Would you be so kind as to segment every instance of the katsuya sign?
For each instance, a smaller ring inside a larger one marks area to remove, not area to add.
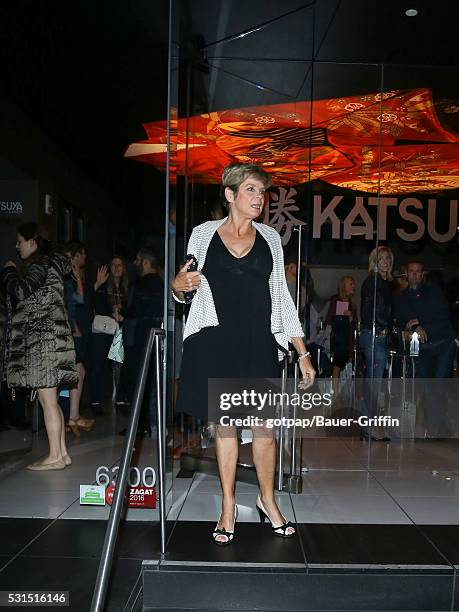
[[[32,219],[36,217],[37,213],[38,188],[36,181],[28,180],[0,180],[0,218],[3,222],[7,218],[15,223],[25,218]]]
[[[346,206],[347,213],[344,217],[340,206],[343,202],[343,196],[335,196],[326,201],[321,195],[315,195],[313,205],[313,238],[321,238],[324,234],[324,227],[331,227],[331,239],[350,239],[354,236],[364,236],[366,240],[374,240],[376,233],[379,240],[387,240],[388,211],[393,210],[398,217],[401,226],[396,225],[396,234],[403,241],[413,242],[422,238],[427,233],[433,241],[441,243],[448,242],[456,236],[458,224],[458,200],[443,201],[438,203],[436,199],[430,197],[426,203],[415,197],[398,198],[394,197],[355,197],[354,204],[351,210]],[[449,206],[449,211],[442,210],[442,217],[447,217],[447,223],[442,223],[442,228],[438,230],[437,220],[439,206]],[[391,226],[393,226],[394,217],[391,211]],[[373,208],[376,214],[370,214]]]

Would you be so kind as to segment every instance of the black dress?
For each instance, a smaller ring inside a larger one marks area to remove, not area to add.
[[[194,416],[202,420],[208,420],[208,378],[275,378],[279,377],[278,346],[271,331],[271,301],[269,282],[273,264],[270,248],[264,238],[257,232],[254,244],[249,253],[240,258],[232,256],[216,231],[208,248],[205,264],[202,271],[210,285],[219,322],[218,326],[204,328],[184,341],[177,405],[177,410]]]

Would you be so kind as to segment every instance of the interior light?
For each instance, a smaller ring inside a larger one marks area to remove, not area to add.
[[[411,9],[407,9],[405,12],[406,15],[410,17],[413,17],[418,15],[418,10],[413,8]]]

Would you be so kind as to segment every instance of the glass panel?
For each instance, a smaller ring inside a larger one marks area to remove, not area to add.
[[[227,13],[225,6],[209,2],[183,3],[181,39],[182,65],[181,70],[179,116],[177,131],[177,235],[182,237],[182,249],[178,261],[184,260],[188,238],[193,227],[209,219],[222,219],[227,213],[221,202],[220,187],[222,171],[228,163],[249,162],[258,164],[275,175],[275,182],[281,189],[274,189],[262,219],[273,225],[277,225],[296,255],[298,236],[291,230],[301,222],[296,219],[284,229],[283,215],[276,215],[294,195],[293,185],[309,173],[307,146],[312,137],[308,129],[301,131],[301,122],[307,123],[308,110],[303,101],[310,89],[313,11],[311,7],[289,2],[289,12],[275,3],[267,3],[262,15],[241,6],[236,15]],[[192,418],[188,414],[182,398],[181,405],[184,412],[180,418],[181,435],[181,476],[191,476],[194,468],[216,474],[213,431],[206,428],[206,417]],[[253,466],[250,444],[240,446],[240,463]],[[175,497],[178,504],[183,486],[178,486]],[[250,430],[242,433],[244,442],[250,439]],[[186,315],[180,307],[176,307],[176,331],[178,313]],[[293,203],[289,209],[292,214],[299,209]],[[294,39],[303,41],[301,45],[289,44]],[[291,463],[286,452],[286,463]]]
[[[371,264],[370,255],[375,248],[388,247],[394,255],[394,272],[411,256],[424,251],[430,265],[453,268],[457,254],[455,205],[450,203],[455,193],[456,71],[362,63],[380,60],[384,41],[367,42],[373,28],[367,28],[351,46],[340,34],[361,19],[353,10],[336,12],[339,2],[327,2],[311,8],[292,3],[283,14],[270,3],[260,20],[245,6],[235,19],[218,3],[182,3],[182,16],[180,86],[177,131],[177,231],[181,248],[176,264],[185,259],[187,240],[193,227],[206,220],[224,217],[219,186],[222,169],[230,162],[255,162],[273,174],[275,185],[264,208],[263,221],[277,229],[283,238],[286,264],[300,264],[300,304],[303,286],[308,297],[302,315],[305,335],[313,351],[318,373],[317,389],[332,396],[331,405],[319,415],[351,421],[330,421],[330,426],[301,427],[301,441],[292,450],[291,437],[284,438],[283,466],[294,467],[296,477],[309,467],[302,484],[311,493],[319,468],[341,469],[345,493],[371,491],[369,470],[401,465],[407,432],[422,425],[410,412],[415,387],[407,365],[394,348],[401,335],[391,331],[396,288],[388,287],[379,250]],[[204,470],[214,469],[213,433],[206,430],[205,421],[178,415],[181,451],[182,476],[191,476],[198,456],[207,460]],[[438,226],[429,226],[428,213],[403,198],[420,198],[419,191],[435,198]],[[440,169],[423,159],[418,164],[418,147],[436,146],[439,137],[443,148]],[[434,90],[439,83],[442,97],[429,111],[417,89],[424,78]],[[454,274],[446,274],[453,314],[457,300]],[[244,443],[240,450],[241,463],[250,464],[250,447]],[[399,430],[386,420],[397,414],[402,419]],[[452,232],[445,244],[434,240],[431,235],[446,234]],[[424,222],[429,238],[413,235]],[[325,508],[331,521],[343,519],[330,507]],[[290,275],[292,293],[296,298],[295,274]],[[357,516],[359,508],[349,510],[349,523]],[[187,315],[177,306],[175,317]],[[289,368],[289,379],[294,379],[295,369]],[[315,32],[309,27],[314,12]],[[371,517],[359,516],[359,520],[372,521]],[[180,374],[177,357],[175,375]],[[406,278],[397,274],[398,283]]]
[[[80,504],[79,484],[110,484],[117,471],[137,377],[147,328],[163,324],[163,284],[165,209],[166,174],[138,162],[145,161],[143,149],[138,156],[124,155],[134,141],[146,138],[141,122],[166,118],[167,46],[168,3],[122,2],[115,6],[104,4],[64,7],[58,3],[28,7],[20,3],[10,7],[2,20],[2,37],[10,52],[0,68],[2,153],[0,157],[0,248],[3,262],[14,259],[21,270],[15,249],[17,223],[37,222],[41,236],[49,239],[53,247],[65,245],[73,264],[73,278],[66,277],[69,294],[64,302],[63,279],[54,277],[52,293],[58,308],[49,307],[50,289],[43,285],[26,305],[22,304],[12,315],[21,330],[21,307],[41,317],[28,322],[35,336],[21,347],[34,366],[29,370],[46,372],[47,380],[31,378],[30,371],[18,381],[30,389],[18,389],[14,406],[2,380],[0,399],[0,472],[8,460],[10,473],[2,482],[3,512],[10,517],[30,511],[33,492],[23,482],[36,476],[23,468],[49,453],[48,437],[39,401],[29,402],[31,387],[51,387],[49,380],[59,385],[50,410],[55,417],[61,408],[67,425],[66,438],[68,454],[73,460],[72,469],[62,469],[62,488],[56,496],[35,496],[34,517],[107,519],[110,508]],[[138,489],[152,482],[152,470],[157,470],[155,421],[154,367],[150,368],[130,480]],[[96,316],[121,319],[124,341],[124,364],[107,358],[114,336],[92,327]],[[146,507],[130,507],[125,516],[129,520],[156,520],[159,512],[147,503],[153,499],[149,492],[130,501]],[[52,364],[68,368],[76,344],[80,390]],[[0,322],[2,340],[6,315],[2,288]],[[53,347],[63,341],[64,364]],[[172,104],[177,108],[177,87],[172,87]],[[63,325],[66,310],[73,329]],[[24,34],[20,41],[14,34],[20,27]],[[27,346],[39,347],[29,356]],[[4,202],[15,203],[10,211]],[[135,258],[141,248],[143,257]],[[168,147],[164,138],[163,154]]]
[[[319,477],[334,483],[339,469],[340,493],[349,496],[356,490],[363,494],[369,489],[367,473],[358,471],[368,463],[370,446],[364,442],[367,435],[362,419],[367,413],[367,399],[362,381],[365,360],[359,335],[362,310],[361,292],[368,275],[368,255],[375,246],[378,224],[376,211],[378,184],[369,188],[362,184],[368,157],[377,158],[380,139],[379,121],[381,98],[380,94],[381,74],[380,67],[373,65],[345,65],[335,62],[321,62],[314,65],[311,96],[313,101],[311,122],[314,130],[322,132],[324,141],[321,147],[310,147],[310,181],[300,189],[307,221],[308,303],[307,307],[308,339],[319,375],[318,387],[323,394],[331,394],[331,402],[324,404],[317,412],[319,426],[305,430],[303,448],[304,463],[310,470],[312,484]],[[329,522],[353,522],[357,513],[350,499],[344,514],[330,506],[323,508]],[[325,473],[314,472],[324,468],[332,471]],[[372,327],[373,311],[367,324]],[[330,492],[337,489],[330,483]],[[307,486],[309,473],[305,480]]]
[[[446,498],[438,497],[438,490],[446,490],[455,464],[454,452],[458,435],[457,412],[458,397],[457,374],[457,296],[458,219],[457,215],[459,154],[457,133],[459,92],[457,88],[458,69],[440,67],[385,65],[384,70],[384,91],[388,92],[387,104],[382,115],[382,136],[379,172],[373,176],[380,184],[381,202],[386,202],[387,223],[380,224],[382,237],[394,253],[392,313],[393,328],[387,370],[379,398],[386,415],[395,421],[385,430],[392,441],[386,450],[379,448],[380,442],[373,445],[370,464],[374,469],[403,470],[403,477],[395,479],[384,473],[381,481],[396,497],[398,503],[414,522],[425,522],[424,508],[428,507],[431,522],[450,522],[450,504]]]
[[[180,3],[174,0],[170,0],[168,88],[168,96],[166,182],[165,217],[165,265],[164,272],[167,283],[165,289],[166,294],[165,307],[166,334],[164,368],[163,372],[166,383],[163,390],[163,400],[165,408],[165,429],[163,439],[167,441],[165,471],[166,469],[166,515],[170,511],[173,501],[174,447],[178,443],[176,438],[178,426],[174,412],[174,408],[176,389],[176,371],[180,358],[181,319],[175,315],[175,305],[170,289],[170,282],[176,273],[178,259],[177,254],[181,249],[180,239],[177,230],[177,195],[181,187],[178,183],[177,178],[178,149],[177,142],[177,124],[179,100],[179,39]]]

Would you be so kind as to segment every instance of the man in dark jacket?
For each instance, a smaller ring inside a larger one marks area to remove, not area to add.
[[[419,339],[419,354],[415,363],[415,369],[416,377],[422,379],[447,379],[451,377],[455,346],[453,328],[450,320],[448,304],[445,296],[437,284],[423,282],[424,274],[423,263],[416,261],[412,261],[407,264],[407,273],[408,287],[399,293],[394,303],[394,315],[398,326],[409,332],[417,332]],[[446,410],[447,404],[446,387],[443,381],[434,382],[426,380],[424,387],[427,404],[426,418],[429,435],[445,435],[448,430]]]
[[[408,287],[399,293],[395,302],[395,318],[399,326],[410,332],[416,331],[419,335],[420,345],[419,356],[416,369],[418,378],[447,378],[451,377],[454,349],[454,334],[449,314],[449,309],[446,298],[439,286],[433,283],[423,283],[423,263],[414,261],[407,264],[407,273]]]

